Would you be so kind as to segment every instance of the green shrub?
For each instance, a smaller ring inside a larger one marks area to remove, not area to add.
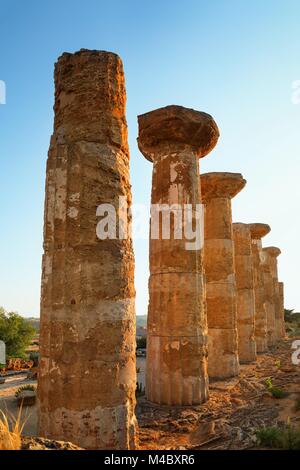
[[[268,389],[268,390],[274,398],[279,399],[286,397],[288,395],[287,392],[286,392],[280,388],[273,385],[271,377],[268,377],[265,382]]]
[[[256,436],[258,440],[258,444],[263,447],[267,447],[276,449],[293,450],[300,450],[300,430],[290,425],[286,425],[282,428],[276,427],[277,426],[262,428],[256,431]]]
[[[27,384],[29,385],[22,386],[18,388],[18,389],[15,393],[15,397],[18,398],[18,397],[22,392],[27,391],[34,391],[34,392],[36,391],[36,387],[33,385]]]
[[[0,306],[0,339],[4,341],[6,345],[6,351],[7,357],[16,357],[25,359],[27,358],[26,351],[30,344],[36,332],[36,331],[29,322],[27,322],[25,318],[14,312],[7,312]]]
[[[279,399],[283,398],[287,396],[287,392],[277,387],[273,387],[270,391],[273,397]]]

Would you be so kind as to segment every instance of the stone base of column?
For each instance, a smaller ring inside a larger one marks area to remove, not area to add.
[[[239,360],[241,364],[255,362],[256,358],[256,343],[254,338],[253,329],[253,325],[245,324],[240,323],[238,335],[239,349]]]
[[[284,310],[284,284],[283,282],[279,282],[278,284],[279,292],[279,305],[280,311],[281,325],[280,332],[281,338],[284,338],[286,335],[285,325]]]
[[[234,279],[229,282],[211,282],[206,284],[206,297],[207,309],[210,313],[208,320],[208,335],[209,339],[208,356],[208,373],[210,378],[215,379],[222,379],[237,376],[239,372],[238,346],[236,320],[236,289]]]
[[[268,343],[268,347],[272,346],[274,345],[276,341],[275,332],[275,316],[274,305],[271,303],[267,301],[266,303],[265,301],[265,305],[267,316],[267,328],[268,340],[267,338]]]
[[[199,338],[185,337],[161,337],[148,335],[147,354],[146,381],[146,398],[150,401],[158,404],[167,405],[177,405],[181,406],[196,405],[203,403],[208,399],[208,383],[206,367],[206,359],[200,360],[201,349]]]
[[[170,273],[152,274],[149,280],[149,292],[150,296],[147,331],[146,398],[154,403],[170,405],[199,405],[208,399],[207,352],[207,328],[204,314],[203,299],[203,276],[199,273]]]
[[[260,304],[261,309],[257,314],[255,317],[255,332],[256,352],[259,353],[263,353],[267,351],[268,349],[267,326],[267,316],[265,308],[265,305],[263,305],[263,309]],[[256,293],[258,292],[257,290]]]
[[[58,408],[52,411],[44,409],[39,412],[39,426],[47,431],[43,435],[46,439],[61,440],[62,433],[66,441],[70,441],[88,450],[111,449],[120,450],[129,449],[133,450],[137,448],[137,437],[136,432],[137,424],[132,405],[129,401],[128,403],[114,407],[109,407],[105,408],[101,406],[97,407],[93,410],[88,409],[77,411],[71,410],[64,408]],[[128,433],[123,432],[124,426],[128,429]],[[86,431],[90,429],[93,429],[93,434]],[[73,440],[76,435],[76,442]]]
[[[211,380],[220,380],[229,378],[238,375],[240,370],[237,350],[238,350],[237,330],[233,328],[225,329],[219,329],[209,328],[208,349],[208,355],[209,359],[208,366],[208,373]]]
[[[255,311],[253,290],[249,289],[238,289],[237,303],[238,319],[238,345],[239,363],[250,363],[256,361],[256,345],[254,333],[254,309]]]
[[[267,339],[266,339],[256,336],[256,350],[257,354],[260,354],[266,352],[268,348],[268,343]]]

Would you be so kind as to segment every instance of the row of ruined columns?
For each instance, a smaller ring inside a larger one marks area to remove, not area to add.
[[[100,204],[110,204],[117,209],[120,196],[131,206],[131,193],[126,118],[125,114],[126,96],[122,62],[116,54],[100,51],[82,50],[73,54],[62,54],[55,67],[55,117],[47,164],[41,304],[40,365],[38,385],[39,419],[39,434],[48,438],[71,441],[85,448],[133,449],[137,447],[137,424],[135,416],[135,389],[136,385],[134,257],[131,238],[98,239],[96,210]],[[146,399],[158,404],[172,405],[193,405],[205,402],[209,395],[209,379],[223,379],[239,375],[240,364],[254,362],[257,354],[264,352],[284,335],[283,284],[278,281],[277,260],[280,250],[274,247],[262,248],[261,239],[271,230],[267,224],[232,223],[231,201],[247,184],[240,173],[199,173],[199,159],[206,156],[217,144],[219,131],[211,115],[178,106],[168,106],[139,116],[138,148],[153,165],[151,205],[192,206],[189,220],[195,227],[199,221],[199,208],[204,209],[200,223],[201,243],[191,247],[191,239],[176,237],[175,217],[171,222],[170,238],[165,238],[161,229],[156,237],[150,237],[150,266],[147,338]],[[130,223],[130,209],[123,217],[123,222]],[[186,229],[187,219],[180,222]]]

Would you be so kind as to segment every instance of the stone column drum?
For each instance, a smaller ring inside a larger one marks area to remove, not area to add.
[[[275,313],[275,340],[279,340],[282,336],[282,315],[280,295],[278,277],[278,268],[277,257],[281,254],[281,250],[276,247],[267,247],[262,250],[268,253],[270,262],[271,272],[273,283],[273,298]]]
[[[252,242],[252,253],[253,263],[254,279],[255,301],[255,340],[257,353],[262,353],[267,351],[268,347],[267,324],[267,316],[265,304],[264,276],[262,266],[262,243],[261,239],[269,233],[271,229],[269,225],[261,223],[253,223],[249,224]]]
[[[208,367],[209,377],[217,379],[228,378],[239,374],[239,368],[237,330],[237,295],[234,262],[234,253],[232,221],[231,199],[243,189],[246,183],[241,174],[235,173],[208,173],[201,176],[202,200],[205,205],[205,211],[204,230],[205,234],[204,249],[204,263],[206,282],[206,298],[209,340]]]
[[[149,303],[147,337],[146,397],[152,402],[170,405],[187,405],[198,404],[206,400],[208,396],[207,357],[207,327],[204,306],[204,290],[201,246],[187,249],[189,241],[183,232],[182,240],[175,235],[174,229],[178,228],[175,217],[171,216],[171,229],[169,237],[164,236],[165,223],[161,226],[158,234],[154,235],[154,209],[165,205],[165,209],[177,207],[184,211],[184,204],[192,204],[194,223],[196,215],[196,205],[201,203],[198,158],[207,155],[216,144],[219,136],[218,128],[210,115],[178,106],[168,106],[145,114],[138,117],[139,127],[138,146],[143,155],[153,163],[151,208]]]
[[[285,325],[284,312],[284,284],[283,282],[279,282],[279,306],[280,314],[279,314],[281,321],[281,336],[283,339],[286,335]]]
[[[240,363],[247,363],[254,362],[256,358],[255,327],[255,307],[254,284],[254,278],[252,252],[251,245],[251,234],[249,225],[242,223],[234,223],[233,228],[235,260],[235,269],[237,292],[237,318],[238,340],[238,351]]]
[[[136,383],[134,258],[131,239],[99,239],[95,233],[99,220],[96,216],[97,207],[103,203],[110,204],[118,210],[119,196],[123,196],[130,206],[131,192],[129,173],[129,155],[125,113],[126,97],[122,62],[118,56],[110,52],[81,50],[73,54],[64,53],[55,65],[55,118],[47,164],[41,306],[41,354],[38,389],[39,409],[38,435],[48,438],[69,441],[88,449],[133,449],[136,445],[135,393]]]
[[[275,310],[275,304],[274,285],[272,271],[272,261],[270,253],[264,247],[262,250],[262,266],[264,279],[265,304],[267,319],[267,327],[268,343],[268,347],[273,346],[276,341],[276,333]]]

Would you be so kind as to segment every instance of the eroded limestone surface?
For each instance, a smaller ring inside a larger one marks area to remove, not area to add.
[[[96,236],[96,208],[103,203],[109,203],[118,208],[119,196],[125,197],[130,207],[131,191],[129,173],[129,155],[125,112],[126,98],[123,67],[119,56],[109,52],[82,50],[74,54],[64,53],[55,65],[55,118],[47,164],[41,309],[41,354],[38,391],[39,403],[39,435],[47,438],[70,441],[84,448],[130,449],[136,446],[135,394],[136,378],[135,353],[135,313],[134,258],[131,239],[101,240]]]
[[[202,259],[202,247],[190,250],[186,249],[187,238],[183,235],[181,239],[176,239],[174,232],[175,219],[172,217],[170,238],[164,238],[161,229],[156,239],[150,236],[150,266],[147,346],[146,396],[150,401],[161,404],[178,405],[198,404],[206,400],[208,395],[207,360],[207,326],[204,305],[204,289]],[[183,208],[185,204],[191,204],[194,212],[201,200],[198,158],[207,154],[216,144],[219,134],[218,129],[212,117],[207,114],[177,106],[169,106],[139,116],[139,148],[146,158],[153,162],[152,192],[151,201],[152,205],[161,204],[171,205],[176,204]]]
[[[252,245],[252,253],[254,277],[255,305],[255,340],[257,353],[261,353],[267,351],[268,347],[267,322],[267,312],[265,302],[265,296],[264,277],[262,263],[262,241],[261,239],[269,233],[271,229],[269,225],[261,223],[253,223],[248,225],[251,233]]]
[[[261,254],[263,275],[264,277],[264,287],[265,305],[267,320],[267,337],[268,347],[273,346],[276,341],[276,327],[275,316],[276,302],[274,292],[274,288],[272,260],[271,254],[263,247]]]
[[[278,264],[277,259],[281,252],[280,248],[274,247],[267,247],[262,250],[267,253],[268,253],[273,283],[273,300],[275,312],[275,331],[274,333],[276,341],[283,337],[284,327],[284,312],[282,309],[282,299],[283,293],[282,289],[279,284],[278,277]]]
[[[201,176],[202,200],[205,206],[204,230],[205,234],[204,249],[204,263],[206,283],[206,300],[209,342],[208,355],[208,373],[211,378],[221,379],[235,376],[239,374],[238,344],[237,335],[237,293],[235,276],[233,235],[232,224],[231,199],[247,184],[240,173],[208,173]]]
[[[237,292],[237,318],[238,340],[238,351],[240,363],[254,362],[256,358],[255,327],[255,305],[254,286],[253,263],[251,244],[251,234],[249,226],[243,223],[234,223],[233,228],[235,259],[235,269]]]

